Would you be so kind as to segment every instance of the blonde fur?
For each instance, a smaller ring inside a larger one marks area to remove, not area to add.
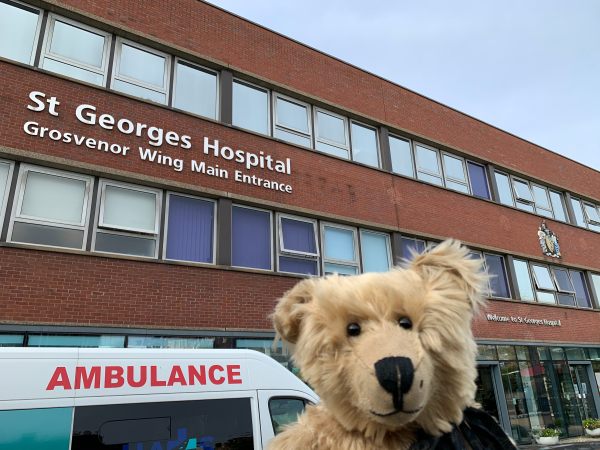
[[[439,435],[451,430],[453,425],[461,422],[463,408],[474,405],[476,371],[475,362],[476,348],[470,326],[473,313],[481,304],[486,277],[481,271],[481,261],[469,258],[468,252],[459,242],[449,240],[417,257],[404,269],[398,268],[386,273],[346,277],[334,276],[318,279],[308,279],[299,283],[280,300],[272,317],[277,332],[284,341],[293,344],[293,357],[303,376],[321,397],[321,403],[306,410],[299,420],[271,441],[269,450],[319,449],[326,450],[408,449],[414,440],[415,430],[422,429],[431,435]],[[374,363],[386,357],[410,358],[415,369],[415,381],[403,400],[407,411],[395,412],[390,394],[381,387],[375,374]],[[361,328],[360,336],[348,336],[347,329],[349,323],[358,323]],[[397,324],[400,317],[408,317],[413,323],[412,329],[404,329]]]

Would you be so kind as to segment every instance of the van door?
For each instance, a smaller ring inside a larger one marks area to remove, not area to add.
[[[263,448],[265,448],[270,440],[287,424],[294,423],[297,419],[298,415],[302,413],[307,404],[313,404],[318,400],[301,391],[289,390],[259,390],[258,395],[260,422]]]

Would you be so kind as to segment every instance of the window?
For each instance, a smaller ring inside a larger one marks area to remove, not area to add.
[[[218,77],[216,72],[201,67],[186,61],[177,59],[176,62],[174,80],[174,90],[173,107],[183,110],[205,117],[217,120]]]
[[[90,203],[89,198],[93,181],[92,177],[22,164],[18,182],[18,187],[13,215],[9,232],[9,241],[77,249],[83,249],[86,241]]]
[[[414,170],[412,153],[410,141],[390,135],[389,137],[389,141],[393,172],[402,175],[410,177],[414,177]]]
[[[550,190],[546,187],[521,179],[499,172],[494,173],[498,189],[500,203],[511,206],[515,206],[519,209],[535,213],[544,217],[555,218],[562,221],[566,221],[566,215],[561,193]]]
[[[125,336],[102,335],[96,336],[74,335],[29,335],[28,340],[28,346],[33,347],[67,347],[90,348],[124,348]]]
[[[555,293],[556,289],[548,267],[536,264],[531,264],[532,269],[537,290],[536,293],[539,302],[544,303],[556,303]]]
[[[33,64],[35,55],[35,46],[40,27],[41,17],[41,10],[12,1],[4,0],[0,2],[0,56],[6,58],[27,64]]]
[[[598,213],[598,209],[596,205],[589,202],[582,201],[575,197],[571,197],[571,202],[575,218],[576,225],[596,231],[600,231],[600,217]]]
[[[253,428],[250,398],[222,398],[206,400],[119,404],[75,407],[71,450],[106,450],[118,448],[173,449],[233,448],[241,450],[253,450]],[[144,374],[136,374],[136,379],[143,378]]]
[[[275,94],[274,99],[275,123],[274,136],[280,139],[299,145],[306,147],[311,147],[311,108],[308,104],[284,96],[280,94]]]
[[[185,349],[199,349],[214,348],[214,338],[196,338],[174,337],[135,336],[129,336],[127,342],[127,348],[162,348]]]
[[[575,270],[569,270],[569,275],[570,273],[572,283],[575,290],[576,303],[578,307],[588,308],[592,307],[590,296],[588,291],[583,272]]]
[[[283,272],[312,275],[319,275],[318,261],[319,255],[317,240],[317,225],[316,221],[293,216],[281,215],[278,215],[279,234],[278,245],[278,271]]]
[[[69,449],[70,436],[73,408],[69,407],[51,407],[36,409],[28,409],[6,410],[0,411],[0,421],[1,425],[0,445],[4,449],[41,449],[45,448],[64,449]]]
[[[516,275],[516,279],[521,301],[535,301],[535,295],[533,289],[529,271],[529,267],[527,262],[522,260],[514,259],[513,263]]]
[[[363,272],[386,272],[391,268],[392,264],[390,242],[390,238],[389,234],[370,231],[360,229],[360,238],[362,262]]]
[[[108,66],[108,58],[110,42],[110,35],[82,24],[50,14],[49,18],[40,67],[73,78],[88,82],[100,86],[105,86]]]
[[[560,268],[552,268],[552,271],[554,278],[555,283],[558,289],[557,295],[558,297],[558,303],[563,305],[574,306],[576,305],[575,298],[574,293],[575,295],[574,287],[569,274],[568,270]]]
[[[269,410],[274,432],[275,435],[279,434],[285,426],[293,423],[297,421],[299,415],[303,413],[305,406],[304,400],[299,398],[285,398],[278,397],[269,399]]]
[[[139,44],[117,38],[117,45],[115,55],[115,67],[113,73],[112,89],[162,104],[167,103],[170,56]]]
[[[99,195],[100,195],[96,230],[93,249],[99,252],[115,253],[156,258],[158,251],[159,223],[162,194],[160,190],[106,180],[101,180]]]
[[[467,177],[467,173],[465,165],[465,161],[461,158],[446,153],[442,153],[442,157],[445,179],[445,184],[448,188],[469,194],[469,185]]]
[[[491,277],[489,281],[489,285],[490,295],[493,297],[510,298],[510,292],[508,284],[505,264],[503,256],[484,253],[484,259],[487,272]]]
[[[316,139],[315,148],[320,151],[344,158],[349,160],[349,143],[347,122],[346,118],[330,112],[315,108],[315,127]]]
[[[413,260],[413,254],[420,254],[425,252],[426,246],[426,241],[414,238],[402,237],[401,240],[401,257],[406,260]]]
[[[271,212],[237,205],[234,205],[232,211],[232,266],[243,267],[267,270],[272,270],[272,225]]]
[[[0,160],[0,230],[4,223],[4,211],[5,211],[8,199],[8,195],[10,186],[13,172],[13,164],[7,161]]]
[[[596,300],[600,302],[600,274],[596,274],[592,273],[591,275],[592,287],[596,295]],[[600,306],[598,305],[597,305],[595,306]]]
[[[322,223],[321,229],[323,244],[323,271],[324,275],[336,273],[342,275],[354,275],[359,273],[359,265],[358,258],[356,229],[339,225],[328,224]]]
[[[0,334],[0,347],[19,347],[23,346],[24,342],[24,335],[8,334]]]
[[[441,168],[439,160],[439,155],[437,150],[425,147],[421,144],[416,144],[416,157],[417,177],[418,179],[442,186],[443,182]]]
[[[232,121],[233,125],[252,131],[266,135],[270,135],[269,95],[269,91],[234,79],[233,85],[232,102]]]
[[[374,167],[379,167],[379,161],[378,142],[376,129],[359,124],[353,121],[351,124],[352,160]]]
[[[491,199],[488,183],[486,171],[484,166],[470,161],[468,161],[467,164],[471,191],[474,196],[487,199]]]
[[[216,216],[215,211],[216,205],[214,201],[178,194],[169,193],[167,197],[167,207],[166,246],[165,259],[207,263],[214,263],[215,257],[215,236]]]

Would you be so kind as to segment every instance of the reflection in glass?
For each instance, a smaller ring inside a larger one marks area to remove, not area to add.
[[[119,64],[119,71],[118,75],[127,77],[133,80],[137,80],[160,89],[165,89],[166,62],[166,58],[130,45],[122,42]]]
[[[202,70],[193,66],[178,61],[176,68],[173,107],[180,109],[209,118],[216,119],[217,103],[216,99],[217,95],[217,74]]]
[[[528,301],[535,301],[534,291],[533,290],[531,280],[529,275],[529,271],[527,262],[522,260],[514,259],[513,262],[514,267],[520,296],[521,300]]]
[[[307,106],[303,105],[278,97],[276,99],[276,110],[277,124],[287,128],[309,134],[309,127],[308,110]]]
[[[51,59],[45,57],[42,67],[47,70],[72,78],[100,86],[104,85],[104,74],[94,72],[87,70],[65,63]]]
[[[317,138],[326,140],[341,146],[343,147],[347,147],[347,143],[345,125],[345,120],[341,118],[328,114],[322,111],[317,111],[317,127],[318,133]]]
[[[363,272],[385,272],[390,269],[389,238],[387,235],[361,230],[361,252],[363,264]]]
[[[233,84],[233,100],[232,120],[233,125],[262,134],[269,135],[269,103],[268,99],[269,95],[267,91],[249,86],[249,85],[234,81]]]
[[[393,172],[399,174],[411,177],[414,177],[414,171],[410,141],[390,136],[389,139],[390,150],[392,162],[392,168]]]
[[[27,64],[31,63],[39,17],[39,13],[32,9],[2,2],[0,2],[0,56],[23,63]]]
[[[152,192],[148,192],[111,185],[105,185],[105,190],[103,199],[103,217],[101,225],[121,229],[137,230],[150,233],[154,233],[156,229],[157,194]]]
[[[376,133],[375,129],[369,128],[352,122],[351,128],[352,136],[352,154],[353,160],[359,162],[375,167],[379,166],[378,150]]]
[[[544,266],[540,266],[532,263],[532,268],[535,276],[536,284],[539,289],[543,289],[555,291],[555,287],[553,282],[548,268]]]
[[[52,40],[50,46],[50,52],[58,56],[66,58],[76,62],[95,67],[99,69],[103,67],[104,52],[106,37],[63,22],[59,20],[55,20],[52,32]]]
[[[498,358],[496,350],[496,347],[493,345],[478,345],[477,348],[478,349],[477,358],[479,360],[497,360]]]
[[[513,206],[513,199],[512,195],[508,176],[499,172],[495,172],[495,177],[501,204]]]
[[[554,217],[558,220],[566,222],[566,215],[565,213],[561,194],[550,190],[550,198],[552,206],[554,213]]]
[[[325,242],[324,253],[325,258],[352,262],[356,261],[354,243],[354,232],[350,230],[325,226],[324,238]]]

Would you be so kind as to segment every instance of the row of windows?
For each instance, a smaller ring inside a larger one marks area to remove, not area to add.
[[[38,37],[43,34],[39,66],[47,70],[119,91],[216,120],[218,116],[219,85],[217,72],[116,36],[113,51],[112,36],[108,33],[51,13],[42,33],[42,11],[10,0],[0,0],[0,56],[30,64],[34,63]],[[236,126],[375,167],[382,167],[379,136],[376,128],[276,92],[235,79],[232,88],[232,123]],[[388,139],[393,172],[485,199],[492,199],[487,173],[483,165],[402,137],[390,135]],[[494,175],[500,203],[565,222],[569,220],[563,194],[539,184],[498,171]],[[574,217],[570,218],[571,223],[600,232],[600,212],[596,204],[572,197],[571,202]],[[109,60],[113,52],[113,70],[109,75]]]
[[[160,252],[162,190],[103,179],[98,182],[97,195],[93,195],[95,180],[91,176],[22,164],[19,171],[6,241],[82,250],[87,248],[89,225],[93,222],[91,244],[91,251],[157,258],[161,254],[164,259],[214,264],[216,243],[216,201],[170,192],[166,193],[164,248]],[[231,230],[231,261],[233,266],[268,270],[290,273],[317,275],[324,273],[357,274],[361,272],[386,271],[392,266],[390,239],[389,234],[284,214],[274,214],[270,211],[233,204]],[[7,161],[0,161],[0,199],[6,205],[8,188],[14,165]],[[275,226],[278,238],[273,246],[273,230]],[[91,208],[93,198],[97,198],[95,210]]]
[[[102,178],[97,182],[90,176],[25,164],[20,164],[7,234],[8,242],[64,248],[199,263],[215,264],[217,240],[217,202],[213,200],[110,180]],[[393,266],[390,234],[234,204],[231,211],[231,266],[306,275],[333,274],[353,275],[363,272],[385,272]],[[547,266],[541,263],[512,259],[519,294],[511,293],[507,272],[507,263],[502,255],[473,251],[471,256],[482,259],[485,269],[491,276],[488,287],[490,296],[590,308],[593,303],[588,289],[594,289],[600,299],[600,275],[591,274],[591,288],[587,287],[584,273],[578,270]],[[436,243],[402,235],[398,256],[408,260]],[[6,208],[14,164],[0,159],[0,216]],[[163,245],[160,250],[162,196],[166,194]],[[96,208],[92,207],[94,197]]]

